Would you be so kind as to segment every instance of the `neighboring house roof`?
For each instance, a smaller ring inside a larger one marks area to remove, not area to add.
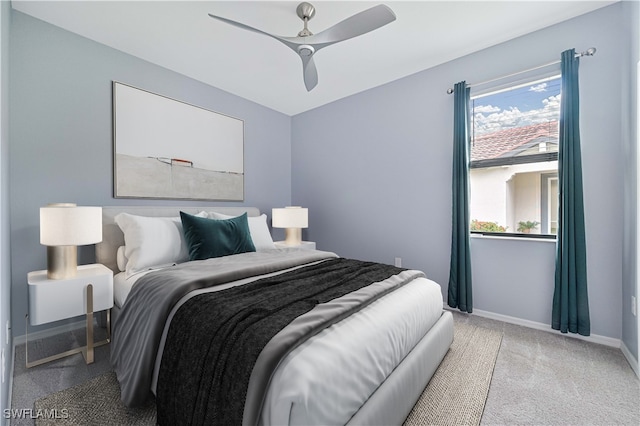
[[[476,137],[472,140],[471,161],[491,159],[516,156],[522,152],[542,142],[553,143],[557,144],[559,133],[559,122],[555,120],[553,121],[519,127],[488,133]]]

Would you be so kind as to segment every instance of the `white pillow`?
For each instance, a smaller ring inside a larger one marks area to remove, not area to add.
[[[125,271],[128,260],[126,256],[125,255],[125,248],[124,246],[120,246],[117,251],[117,265],[119,270],[121,271]]]
[[[125,269],[127,276],[143,270],[153,269],[187,261],[189,258],[187,245],[183,235],[182,223],[179,217],[149,217],[133,215],[126,213],[120,213],[114,219],[124,233],[125,244],[124,255],[128,260]],[[206,212],[200,212],[196,216],[207,217]]]
[[[247,217],[250,235],[254,245],[257,251],[271,249],[276,249],[267,225],[267,217],[265,213],[257,217]],[[237,217],[214,212],[209,212],[209,218],[212,219],[222,220]]]

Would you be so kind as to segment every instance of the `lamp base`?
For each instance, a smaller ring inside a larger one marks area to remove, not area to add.
[[[286,245],[295,246],[296,246],[300,245],[302,241],[301,238],[302,235],[301,228],[285,228],[285,241],[284,241]]]
[[[77,246],[47,246],[47,277],[50,279],[67,279],[75,277],[77,273]]]

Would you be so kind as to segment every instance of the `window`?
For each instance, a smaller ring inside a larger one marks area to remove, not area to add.
[[[558,185],[557,169],[560,103],[560,76],[554,76],[471,98],[472,118],[470,180],[471,201],[470,205],[471,233],[495,233],[545,235],[549,237],[557,233]]]

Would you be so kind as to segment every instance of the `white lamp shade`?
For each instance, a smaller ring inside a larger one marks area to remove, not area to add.
[[[272,209],[272,226],[276,228],[308,228],[308,208],[293,207],[277,208]]]
[[[102,241],[102,207],[97,207],[77,206],[74,204],[52,204],[45,207],[40,208],[40,244],[48,246],[72,246],[94,244]]]

